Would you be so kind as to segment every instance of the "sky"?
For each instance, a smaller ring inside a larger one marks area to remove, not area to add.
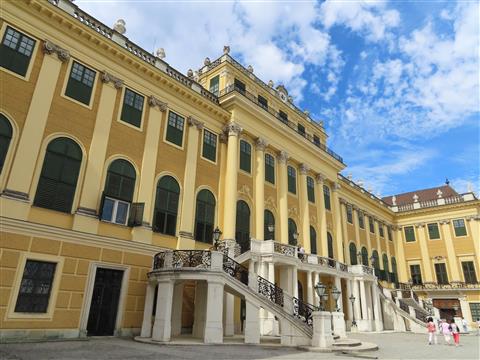
[[[341,155],[348,166],[343,172],[378,195],[384,196],[443,185],[447,177],[456,191],[465,192],[471,189],[478,194],[480,190],[480,135],[479,44],[480,40],[479,1],[299,1],[170,1],[148,0],[76,0],[76,5],[111,27],[120,18],[125,20],[127,38],[150,52],[164,47],[167,63],[184,73],[201,67],[205,58],[215,59],[221,55],[225,44],[230,46],[232,56],[246,66],[252,65],[256,75],[266,82],[273,80],[275,85],[284,84],[299,108],[308,110],[313,119],[323,121],[329,137],[328,146]]]

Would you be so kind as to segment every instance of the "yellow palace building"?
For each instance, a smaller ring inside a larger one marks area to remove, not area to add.
[[[214,62],[207,58],[201,68],[183,75],[164,60],[162,50],[153,55],[126,38],[126,24],[120,19],[111,29],[68,0],[3,0],[0,22],[0,335],[3,341],[45,338],[72,338],[90,335],[135,335],[165,342],[183,333],[216,344],[228,336],[243,334],[246,342],[258,343],[263,335],[278,336],[284,345],[309,344],[312,340],[312,314],[319,309],[329,314],[334,335],[344,336],[346,331],[422,331],[426,315],[460,321],[463,316],[471,327],[480,314],[479,201],[473,193],[460,194],[448,185],[380,198],[340,173],[347,167],[341,157],[327,147],[327,136],[323,125],[295,106],[285,87],[260,80],[251,66],[245,67],[230,56],[228,45]]]

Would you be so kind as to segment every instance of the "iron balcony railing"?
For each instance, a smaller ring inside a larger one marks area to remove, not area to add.
[[[271,282],[264,278],[258,275],[258,293],[269,299],[269,300],[282,307],[284,306],[284,297],[283,290]]]
[[[259,103],[257,96],[247,91],[237,87],[233,84],[226,87],[219,92],[219,98],[235,91],[236,92],[242,95],[265,111],[266,111],[276,118],[278,120],[293,130],[298,134],[306,139],[317,147],[321,149],[328,154],[338,161],[343,163],[343,158],[330,149],[325,145],[314,139],[312,135],[306,133],[298,130],[297,124],[282,117],[280,113],[269,107]]]

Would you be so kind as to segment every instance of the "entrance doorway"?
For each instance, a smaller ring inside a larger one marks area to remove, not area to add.
[[[123,274],[123,270],[117,270],[102,268],[97,268],[95,278],[87,326],[87,334],[90,336],[103,336],[114,335],[115,326],[117,315]]]

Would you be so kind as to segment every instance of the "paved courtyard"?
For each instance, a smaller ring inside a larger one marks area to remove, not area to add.
[[[181,345],[176,346],[154,345],[139,343],[130,339],[114,338],[92,338],[86,341],[47,342],[39,343],[9,344],[0,344],[0,360],[14,360],[73,359],[77,360],[118,359],[193,359],[197,360],[204,359],[214,360],[221,359],[235,360],[248,359],[282,359],[353,359],[354,357],[343,354],[305,352],[300,350],[273,346],[266,347],[258,346],[234,345],[208,346],[196,345],[189,346]],[[380,349],[375,352],[361,353],[368,356],[376,356],[381,359],[479,359],[479,347],[480,337],[471,335],[461,337],[461,347],[443,345],[431,346],[426,345],[426,336],[417,334],[403,333],[382,333],[380,334],[355,334],[354,338],[379,344]]]

